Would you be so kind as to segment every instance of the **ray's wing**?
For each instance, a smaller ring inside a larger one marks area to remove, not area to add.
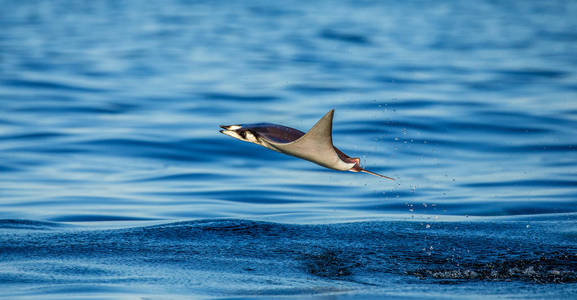
[[[306,134],[299,130],[292,128],[276,124],[266,123],[258,123],[256,124],[243,124],[242,127],[256,134],[260,137],[264,139],[268,142],[283,143],[289,143],[294,141]]]
[[[335,149],[332,142],[332,123],[334,112],[333,109],[324,116],[305,134],[299,138],[291,142],[285,143],[281,143],[274,141],[266,141],[274,148],[281,152],[307,160],[328,168],[344,171],[351,169],[355,164],[346,162],[341,159]]]

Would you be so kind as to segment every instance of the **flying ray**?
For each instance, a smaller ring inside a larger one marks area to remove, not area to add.
[[[245,124],[239,125],[221,125],[220,133],[236,138],[240,140],[257,144],[278,152],[304,159],[312,162],[327,168],[342,171],[362,172],[388,179],[393,180],[393,178],[375,173],[367,170],[360,166],[360,158],[352,158],[345,154],[333,145],[332,138],[332,125],[334,108],[321,118],[306,134],[296,129],[280,125],[268,123]]]

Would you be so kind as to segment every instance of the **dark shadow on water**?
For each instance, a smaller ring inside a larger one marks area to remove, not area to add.
[[[352,275],[354,268],[360,266],[361,262],[346,257],[346,253],[332,250],[323,250],[318,253],[310,253],[303,257],[303,261],[307,272],[316,276],[335,279]]]

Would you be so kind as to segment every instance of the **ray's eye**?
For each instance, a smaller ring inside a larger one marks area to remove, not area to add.
[[[240,130],[239,135],[244,139],[248,138],[246,136],[246,131],[241,131]]]

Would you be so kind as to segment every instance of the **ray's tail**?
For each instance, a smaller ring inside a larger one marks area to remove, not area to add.
[[[376,173],[369,171],[365,169],[362,169],[359,171],[365,173],[380,177],[385,178],[390,180],[394,180],[393,181],[396,179],[386,176]]]

